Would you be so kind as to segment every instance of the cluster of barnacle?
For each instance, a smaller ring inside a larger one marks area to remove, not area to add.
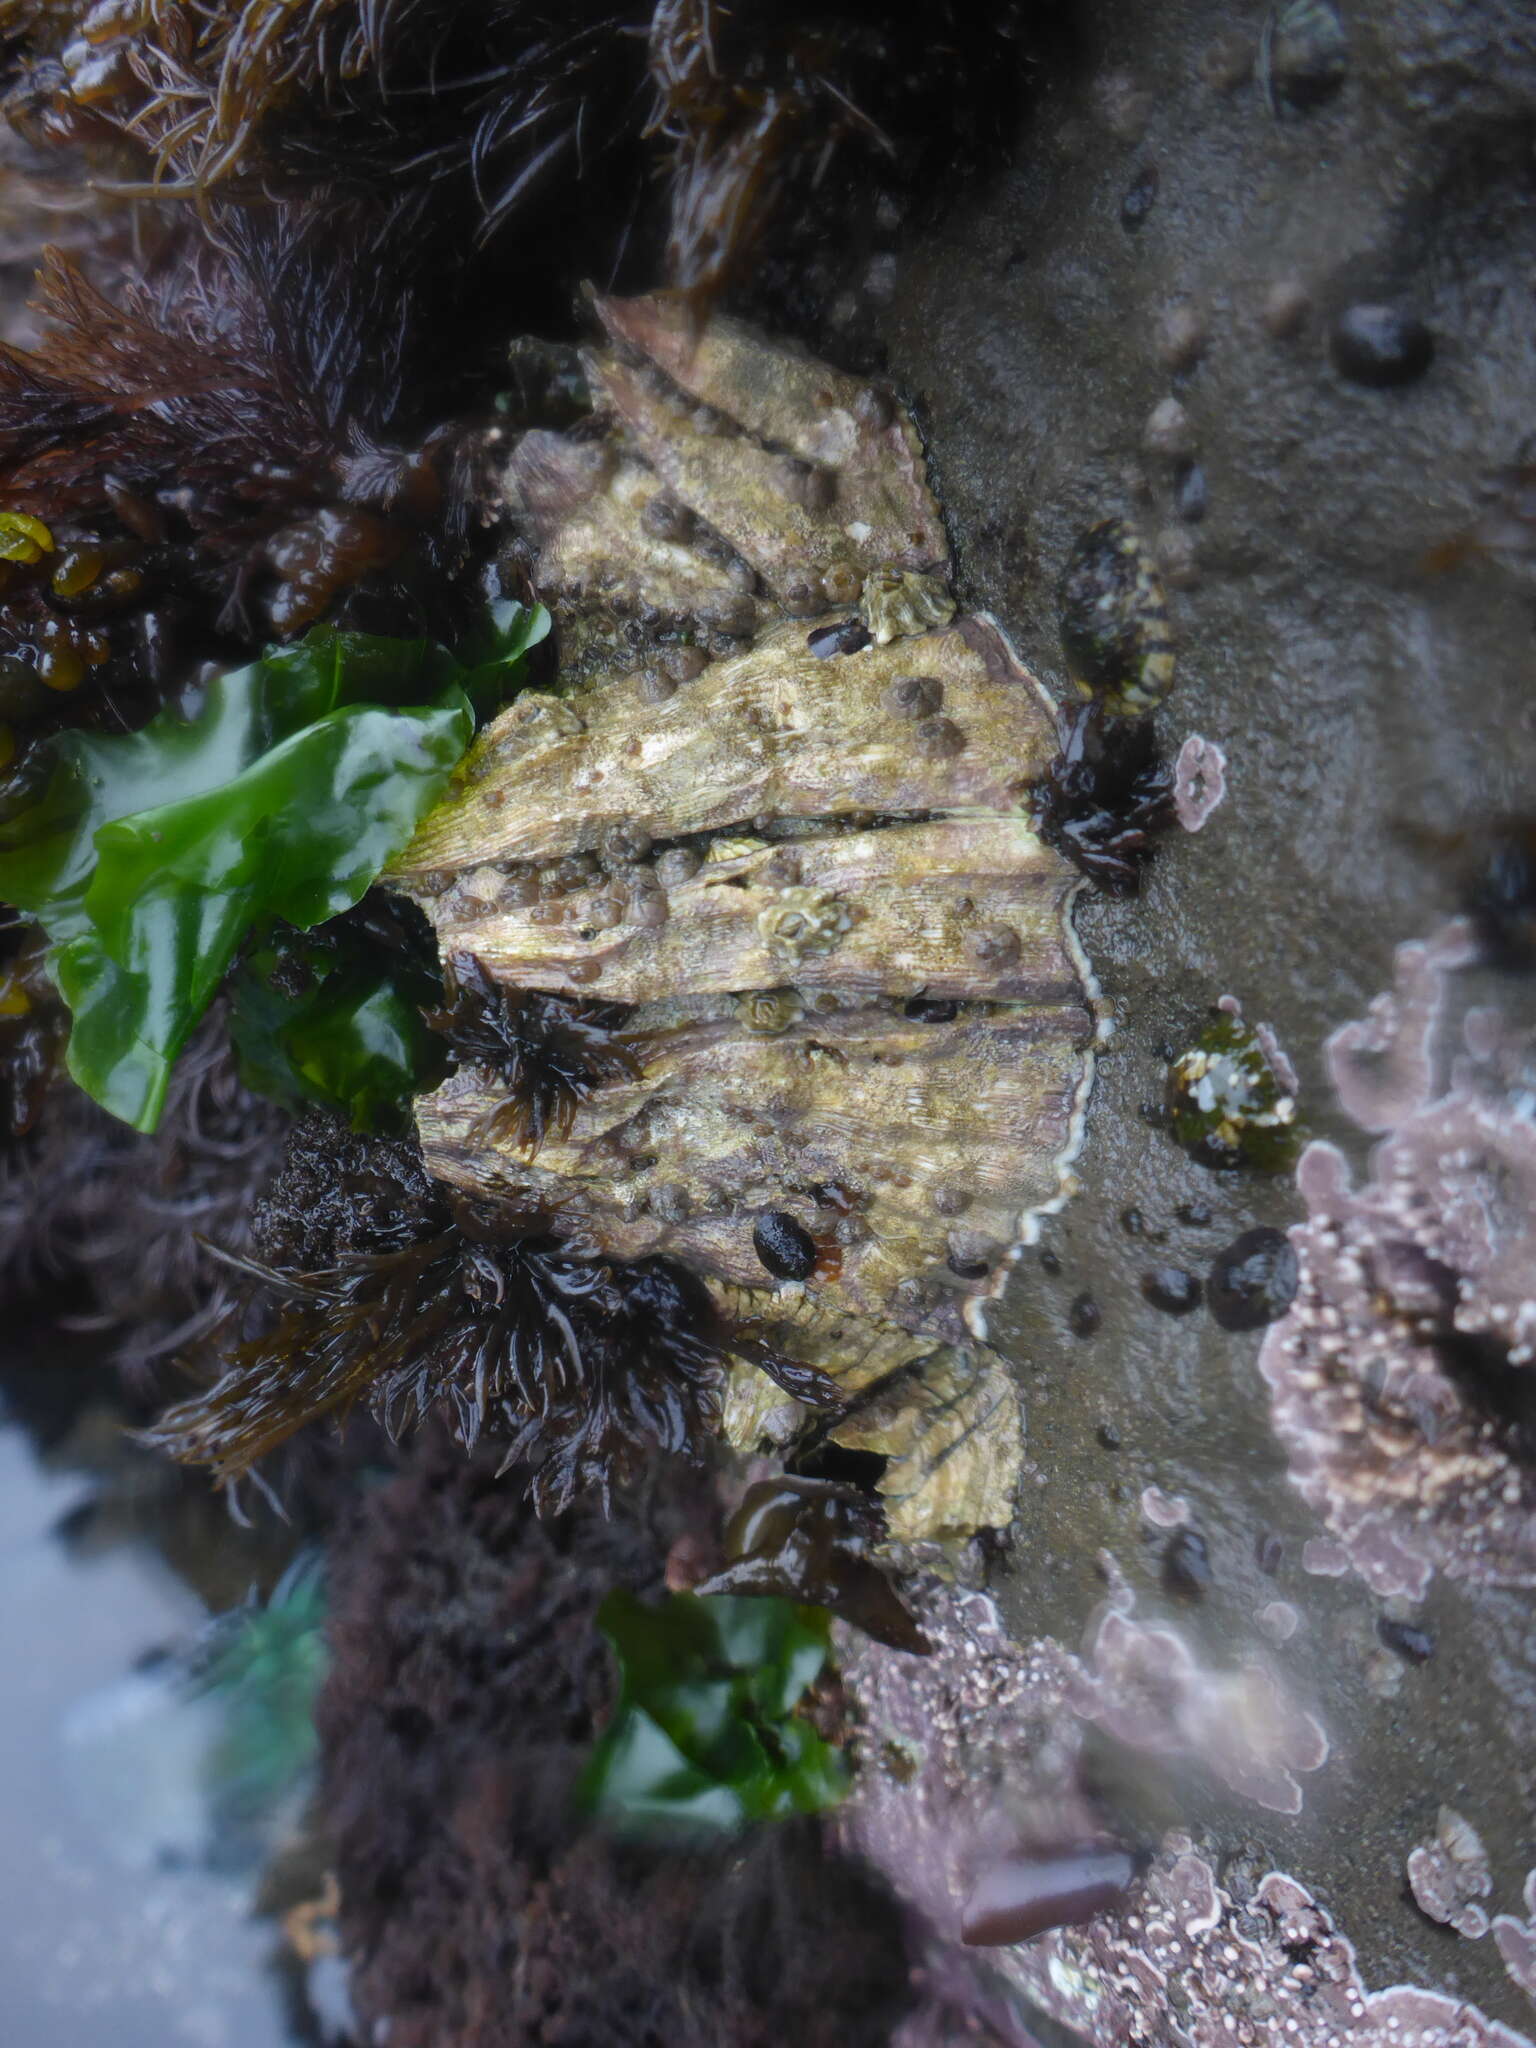
[[[660,0],[644,46],[598,4],[558,29],[515,0],[479,12],[396,0],[225,0],[192,10],[145,0],[8,9],[4,110],[65,186],[84,173],[111,192],[98,235],[44,260],[34,345],[0,345],[0,497],[13,541],[0,621],[17,724],[34,738],[61,719],[128,723],[197,665],[322,620],[450,638],[506,509],[485,488],[492,435],[465,419],[491,386],[491,349],[568,257],[539,210],[595,123],[613,163],[643,149],[633,87],[647,71],[657,94],[649,131],[671,155],[671,302],[602,302],[612,350],[586,364],[598,416],[618,431],[524,435],[510,493],[542,517],[539,586],[573,602],[564,619],[564,698],[530,691],[466,774],[463,795],[513,825],[526,807],[486,759],[581,727],[579,687],[632,639],[634,696],[696,745],[722,746],[736,684],[717,667],[750,646],[761,672],[754,718],[806,667],[808,725],[752,791],[679,758],[667,799],[714,791],[721,815],[599,818],[634,844],[597,847],[584,835],[603,805],[540,765],[528,818],[581,813],[574,839],[447,862],[449,888],[420,887],[454,967],[455,1090],[424,1114],[428,1163],[452,1187],[328,1260],[274,1261],[220,1383],[166,1419],[162,1442],[236,1475],[306,1417],[367,1400],[395,1427],[443,1399],[468,1439],[492,1426],[542,1466],[545,1500],[623,1464],[642,1440],[679,1448],[711,1418],[724,1354],[715,1325],[734,1288],[772,1303],[732,1344],[805,1408],[827,1403],[819,1351],[861,1359],[862,1389],[968,1337],[971,1296],[996,1285],[1023,1208],[1056,1195],[1077,1119],[1093,1022],[1064,920],[1072,881],[1018,817],[1049,715],[989,622],[954,619],[945,540],[913,427],[891,394],[702,317],[786,200],[873,147],[902,166],[955,139],[931,120],[937,80],[958,126],[979,140],[1017,74],[1005,22],[955,5],[920,23],[878,4],[837,16]],[[746,1051],[740,1084],[786,1106],[795,1130],[710,1174],[708,1118],[736,1116],[702,1078],[712,1039]],[[915,1191],[896,1163],[844,1171],[862,1128],[898,1150],[908,1050],[948,1183]],[[987,1373],[944,1365],[895,1442],[906,1457],[930,1428],[954,1446],[998,1403]],[[614,957],[536,973],[474,923],[475,919]],[[630,1018],[694,976],[664,949],[723,941],[688,1016]],[[932,890],[931,930],[883,989],[906,888]],[[863,720],[879,725],[868,791],[821,737]],[[962,1224],[964,1174],[988,1145],[1001,1162]],[[996,1514],[1016,1425],[981,1486]],[[818,1139],[841,1092],[855,1103],[835,1144]],[[593,1104],[620,1110],[633,1112],[595,1142]],[[939,1525],[968,1525],[953,1501],[929,1510]],[[872,1348],[856,1332],[872,1306],[883,1330]],[[812,1328],[838,1284],[833,1333]]]
[[[1161,580],[1142,537],[1126,521],[1109,518],[1080,535],[1062,572],[1058,590],[1060,633],[1068,670],[1084,702],[1064,723],[1062,746],[1031,795],[1032,812],[1042,836],[1110,896],[1136,894],[1158,832],[1175,817],[1176,773],[1159,750],[1152,715],[1172,688],[1175,670],[1173,642]]]
[[[481,734],[442,804],[391,870],[474,990],[458,1071],[416,1105],[427,1168],[477,1201],[538,1210],[559,1242],[620,1266],[660,1257],[698,1274],[730,1323],[734,1369],[725,1393],[725,1433],[738,1445],[799,1442],[815,1431],[881,1458],[892,1531],[907,1540],[960,1533],[1005,1519],[1019,1451],[1013,1390],[976,1341],[1029,1210],[1057,1199],[1076,1136],[1095,1021],[1067,920],[1078,880],[1021,812],[1056,740],[1053,708],[990,619],[956,616],[945,537],[912,424],[892,394],[718,316],[698,328],[676,299],[594,300],[605,344],[582,357],[594,415],[568,431],[529,430],[511,451],[507,493],[562,640],[559,687],[529,687]],[[553,1092],[528,1096],[535,1069]]]

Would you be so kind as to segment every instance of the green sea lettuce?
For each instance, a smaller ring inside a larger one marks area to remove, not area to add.
[[[467,664],[437,645],[321,628],[243,668],[214,678],[194,714],[170,707],[133,735],[67,733],[55,741],[53,776],[39,801],[0,827],[0,896],[41,923],[51,943],[49,969],[73,1016],[67,1060],[75,1080],[116,1116],[146,1132],[159,1120],[173,1063],[250,933],[279,919],[306,930],[355,905],[440,795],[473,734],[477,711],[508,695],[524,653],[549,630],[542,608],[498,606],[488,644]]]
[[[582,1803],[611,1824],[632,1832],[694,1834],[729,1833],[753,1823],[818,1811],[836,1803],[848,1788],[844,1757],[794,1711],[828,1662],[828,1618],[824,1611],[777,1599],[673,1594],[654,1607],[621,1590],[608,1595],[597,1619],[617,1654],[621,1675],[621,1698],[580,1783]]]
[[[448,1045],[427,1023],[422,1012],[442,1005],[442,982],[426,961],[399,946],[387,950],[378,938],[343,919],[308,934],[280,925],[243,957],[230,985],[229,1027],[246,1085],[288,1107],[315,1101],[342,1112],[359,1132],[394,1133],[404,1126],[411,1096],[439,1083],[449,1067]]]

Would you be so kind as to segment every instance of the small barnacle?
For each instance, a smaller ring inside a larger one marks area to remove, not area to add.
[[[899,638],[917,635],[948,622],[955,615],[956,603],[944,579],[934,574],[883,568],[866,577],[860,602],[860,614],[876,645],[882,647]]]
[[[1273,1173],[1294,1164],[1302,1132],[1296,1122],[1295,1089],[1286,1086],[1267,1052],[1260,1032],[1236,1015],[1223,1013],[1212,1021],[1195,1045],[1172,1063],[1167,1098],[1173,1137],[1204,1165],[1223,1168],[1250,1165]]]
[[[1285,106],[1300,113],[1321,106],[1339,91],[1347,74],[1348,40],[1337,10],[1326,0],[1288,0],[1269,14],[1261,33],[1257,65],[1258,82],[1272,117],[1279,119]]]
[[[943,685],[936,677],[911,675],[895,678],[882,693],[881,703],[893,716],[921,721],[939,712],[943,703]]]
[[[966,744],[964,731],[951,719],[941,716],[920,718],[913,730],[913,741],[918,751],[925,759],[942,760],[963,752]]]
[[[836,892],[809,886],[782,887],[775,901],[760,911],[757,922],[762,939],[771,951],[795,963],[810,955],[824,955],[833,952],[854,922],[853,910]]]
[[[999,922],[988,922],[974,926],[965,936],[965,949],[968,957],[980,966],[996,969],[1011,965],[1019,959],[1021,948],[1019,933],[1013,926]]]
[[[1173,643],[1162,584],[1150,553],[1139,534],[1126,521],[1109,518],[1081,535],[1072,549],[1058,587],[1060,633],[1071,678],[1082,696],[1096,700],[1110,714],[1135,718],[1154,710],[1172,691],[1175,673]]]
[[[798,992],[791,988],[745,991],[735,998],[736,1014],[744,1028],[755,1037],[775,1037],[790,1029],[803,1013],[803,1005]]]

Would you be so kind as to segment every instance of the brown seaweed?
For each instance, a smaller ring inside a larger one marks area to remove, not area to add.
[[[609,1081],[639,1076],[637,1057],[618,1035],[627,1014],[626,1006],[501,989],[474,955],[454,952],[449,958],[450,1002],[429,1020],[446,1037],[459,1062],[481,1068],[509,1091],[490,1113],[486,1136],[513,1142],[532,1155],[549,1135],[567,1138],[578,1107]]]
[[[879,1505],[853,1488],[826,1481],[787,1475],[749,1486],[725,1533],[726,1565],[696,1589],[699,1593],[781,1598],[822,1606],[890,1648],[925,1655],[931,1646],[874,1558],[874,1550],[885,1532],[885,1517]]]
[[[218,1384],[165,1413],[146,1440],[182,1462],[212,1464],[222,1483],[238,1478],[310,1421],[366,1403],[392,1436],[400,1437],[440,1405],[467,1448],[486,1432],[507,1445],[504,1466],[532,1463],[531,1489],[540,1512],[560,1512],[579,1490],[593,1485],[603,1493],[655,1451],[692,1454],[714,1422],[723,1353],[708,1296],[685,1273],[659,1260],[605,1266],[573,1255],[550,1239],[543,1218],[430,1200],[380,1212],[368,1247],[346,1251],[328,1270],[304,1273],[249,1267],[255,1289],[273,1288],[286,1302],[276,1320],[235,1346]]]

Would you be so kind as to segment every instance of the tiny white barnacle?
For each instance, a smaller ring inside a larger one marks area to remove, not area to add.
[[[774,900],[758,913],[758,928],[765,944],[775,954],[797,963],[809,955],[832,953],[854,922],[852,907],[834,891],[802,885],[780,888]]]
[[[916,635],[948,622],[955,615],[956,603],[944,578],[931,574],[883,567],[865,578],[860,605],[861,616],[876,645],[884,646],[899,638]]]

